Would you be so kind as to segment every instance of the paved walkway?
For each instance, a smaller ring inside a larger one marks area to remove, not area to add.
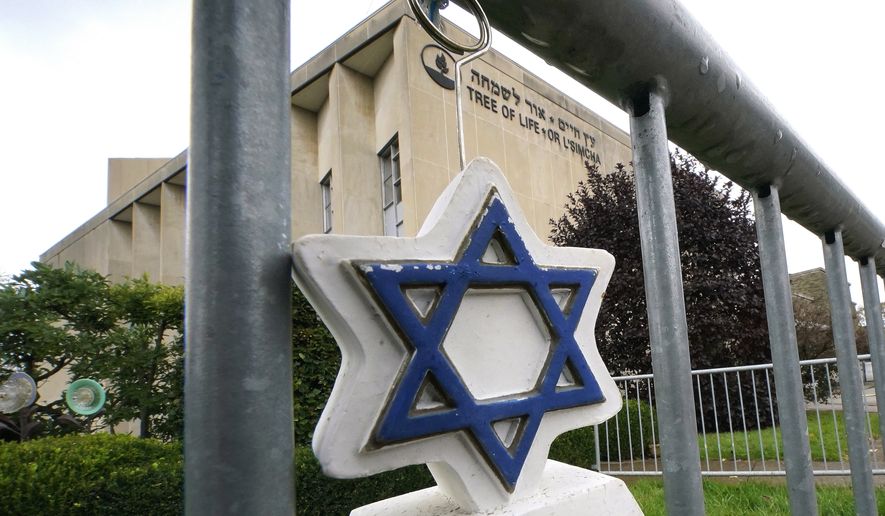
[[[827,411],[831,410],[842,411],[842,400],[841,395],[837,395],[824,403],[815,404],[814,402],[806,402],[806,410],[815,410],[816,407],[819,407],[821,411]],[[875,392],[872,384],[865,384],[863,394],[865,412],[877,412],[877,404]]]

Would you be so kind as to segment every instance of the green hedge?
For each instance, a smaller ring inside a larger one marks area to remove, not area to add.
[[[411,466],[365,478],[348,480],[331,479],[322,474],[318,463],[311,450],[306,447],[298,447],[296,451],[296,489],[297,509],[298,515],[348,515],[352,509],[377,501],[435,485],[431,475],[425,466]]]
[[[293,372],[295,445],[309,446],[312,438],[313,432],[332,389],[341,361],[340,351],[332,336],[297,287],[293,286],[292,301],[293,305],[292,318]]]
[[[132,437],[97,434],[42,438],[22,443],[1,443],[0,449],[0,514],[103,515],[149,515],[182,514],[181,494],[183,482],[181,449],[179,445]]]
[[[98,515],[181,515],[183,481],[181,444],[103,434],[43,438],[22,443],[0,443],[0,514]],[[297,508],[300,515],[325,515],[348,514],[354,508],[397,495],[432,486],[434,481],[425,466],[412,466],[362,479],[338,480],[325,477],[310,449],[300,445],[295,451]],[[551,458],[586,468],[593,466],[594,459],[592,427],[566,433],[552,444]],[[638,421],[638,411],[627,408],[620,417],[626,418],[629,412]],[[642,409],[644,419],[651,416],[647,406]]]
[[[299,514],[348,514],[351,509],[376,501],[433,485],[432,477],[424,466],[409,467],[363,479],[351,480],[337,480],[324,477],[311,451],[306,446],[296,451]],[[632,455],[635,460],[641,460],[643,449],[646,458],[651,458],[651,449],[654,444],[651,431],[653,414],[649,405],[643,401],[629,400],[617,416],[609,421],[608,450],[613,461],[618,461],[618,449],[620,445],[622,461],[630,460],[631,444],[627,431],[627,422],[629,417],[632,441]],[[588,469],[595,466],[595,447],[593,426],[564,433],[552,443],[549,457],[553,459]],[[605,438],[605,426],[601,425],[600,455],[603,461],[608,460]],[[615,429],[616,418],[620,433],[620,444]],[[642,420],[642,433],[639,432],[640,415]]]
[[[652,421],[654,417],[652,409],[649,404],[643,401],[628,400],[616,417],[609,420],[607,424],[608,432],[608,445],[606,449],[606,424],[599,425],[600,437],[600,456],[603,461],[629,460],[640,460],[644,456],[651,459],[651,451],[654,444],[652,437]],[[657,427],[655,426],[655,438],[657,438]],[[617,453],[620,448],[620,457]]]
[[[105,434],[50,437],[20,443],[0,443],[0,514],[105,515],[121,516],[132,515],[180,515],[183,510],[183,488],[182,451],[179,444]],[[296,490],[299,515],[323,515],[348,514],[354,508],[387,498],[433,485],[432,477],[425,466],[408,467],[362,479],[338,480],[325,477],[310,449],[306,447],[298,447],[295,454],[296,466]]]
[[[599,426],[600,436],[600,457],[602,461],[635,460],[641,460],[643,456],[650,459],[654,443],[652,439],[652,426],[653,412],[648,403],[629,399],[615,418],[608,420],[608,433],[605,424]],[[552,444],[549,458],[588,469],[595,466],[595,443],[593,427],[586,427],[562,434]],[[655,438],[657,438],[657,430],[655,426]],[[628,433],[628,417],[630,433]],[[640,428],[640,415],[642,424]]]

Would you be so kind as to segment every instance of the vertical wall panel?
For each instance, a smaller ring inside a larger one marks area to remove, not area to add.
[[[163,183],[161,187],[160,226],[161,261],[161,279],[163,283],[173,285],[183,284],[184,280],[185,213],[185,186],[168,183]]]
[[[146,273],[151,281],[159,281],[161,277],[160,210],[158,206],[135,202],[133,206],[132,224],[133,252],[132,277],[139,277]]]

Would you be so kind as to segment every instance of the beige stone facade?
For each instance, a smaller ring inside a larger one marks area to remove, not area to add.
[[[108,166],[108,206],[40,256],[42,262],[61,267],[66,261],[75,262],[84,267],[93,269],[116,280],[147,274],[152,280],[172,284],[183,284],[184,275],[184,257],[186,152],[173,159],[110,159]]]
[[[326,231],[348,234],[415,234],[436,198],[460,169],[456,133],[454,91],[441,85],[453,77],[453,62],[412,19],[404,0],[391,2],[292,73],[292,211],[293,237]],[[549,220],[560,215],[567,196],[586,174],[585,163],[597,164],[602,171],[632,160],[628,135],[495,51],[463,68],[464,131],[467,158],[488,156],[502,168],[534,229],[543,237],[549,234]],[[41,256],[41,261],[59,265],[71,260],[117,279],[146,274],[152,279],[172,284],[183,284],[186,174],[186,151],[171,159],[113,159],[109,161],[107,207]]]

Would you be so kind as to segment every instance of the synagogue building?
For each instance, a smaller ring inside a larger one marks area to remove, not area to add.
[[[460,170],[456,130],[453,56],[436,45],[414,19],[405,0],[393,0],[291,73],[292,238],[312,233],[414,236],[438,196]],[[463,67],[464,134],[467,159],[486,155],[504,171],[533,229],[543,238],[550,234],[549,220],[560,216],[568,195],[587,174],[587,165],[596,165],[602,172],[632,161],[628,135],[494,50]],[[70,260],[118,280],[147,274],[151,280],[172,284],[183,284],[187,161],[187,150],[170,159],[109,159],[106,207],[40,256],[42,262],[59,266]],[[447,22],[446,31],[467,36]]]

